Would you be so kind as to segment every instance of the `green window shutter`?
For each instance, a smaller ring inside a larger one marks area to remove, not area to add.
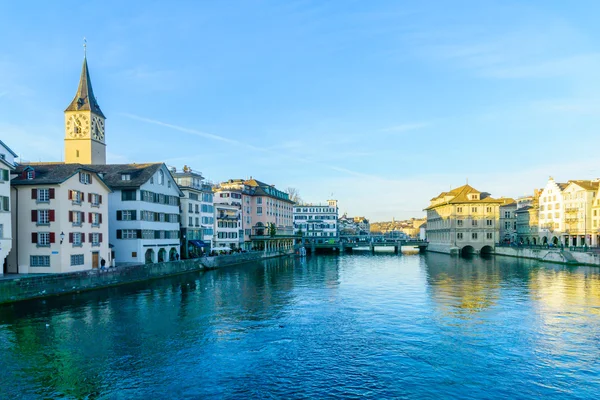
[[[4,181],[9,181],[9,171],[3,169],[2,172],[2,177]]]

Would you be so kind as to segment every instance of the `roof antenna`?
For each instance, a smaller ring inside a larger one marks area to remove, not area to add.
[[[85,37],[83,39],[84,56],[85,59],[87,55],[87,41]]]

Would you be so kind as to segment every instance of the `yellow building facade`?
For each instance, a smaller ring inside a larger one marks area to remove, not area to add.
[[[499,207],[512,199],[494,199],[487,193],[478,191],[469,185],[465,185],[447,192],[443,192],[430,201],[430,206],[425,209],[427,213],[426,232],[429,243],[428,251],[440,252],[449,254],[470,253],[491,253],[499,239]]]

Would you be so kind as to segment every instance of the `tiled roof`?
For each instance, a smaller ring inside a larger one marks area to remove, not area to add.
[[[91,165],[56,163],[33,163],[31,164],[19,164],[13,172],[13,174],[17,174],[17,176],[11,180],[11,185],[45,185],[60,184],[67,180],[80,171],[85,171],[93,173],[97,173]],[[34,179],[27,179],[23,175],[24,170],[32,168],[34,171]],[[108,186],[104,179],[99,179],[104,182],[104,184]]]
[[[572,180],[568,182],[576,184],[585,190],[597,190],[600,182],[596,181],[586,180]]]
[[[467,184],[452,190],[449,192],[443,192],[439,195],[430,201],[434,201],[448,196],[452,196],[452,198],[442,204],[449,204],[472,203],[480,204],[481,203],[503,203],[503,199],[495,199],[491,197],[489,193],[485,192],[480,192]],[[470,200],[467,196],[474,193],[479,194],[480,200]],[[438,203],[440,204],[431,205],[424,210],[428,210],[436,207],[443,203]]]
[[[103,174],[104,181],[112,188],[118,189],[127,188],[135,188],[139,187],[148,181],[161,167],[164,163],[145,163],[143,164],[119,164],[95,165],[89,166],[94,170]],[[122,174],[130,174],[130,180],[122,180]],[[168,178],[167,173],[164,178]]]

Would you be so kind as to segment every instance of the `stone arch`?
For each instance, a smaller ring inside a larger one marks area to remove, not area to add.
[[[158,252],[158,262],[162,262],[166,261],[166,250],[164,248],[160,248]]]
[[[559,240],[558,237],[554,236],[552,238],[552,242],[554,245],[558,245],[559,244]]]
[[[542,244],[544,245],[548,244],[548,239],[545,235],[542,239]]]
[[[146,264],[150,264],[155,262],[155,253],[153,249],[150,248],[146,250],[145,255],[145,262]]]
[[[468,246],[464,246],[461,250],[461,255],[464,256],[469,256],[475,254],[475,249],[472,247],[474,246],[466,245]]]
[[[493,248],[491,246],[487,245],[485,247],[484,245],[480,251],[480,254],[483,255],[491,255],[493,252]]]
[[[174,260],[178,259],[178,253],[175,247],[172,247],[169,252],[169,259],[170,261],[174,261]]]

